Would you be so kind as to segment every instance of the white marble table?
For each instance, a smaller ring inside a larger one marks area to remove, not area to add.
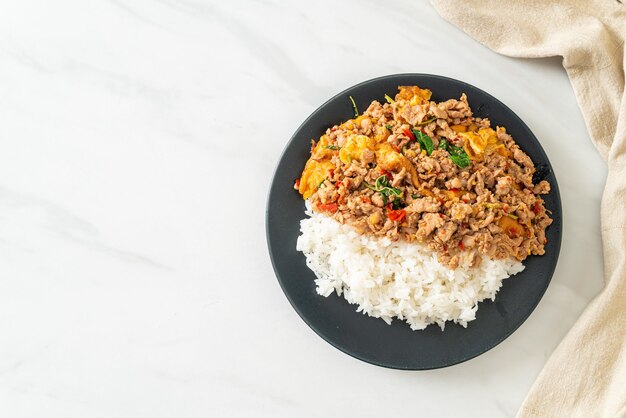
[[[315,2],[162,0],[54,1],[0,2],[0,417],[9,417],[380,417],[403,416],[446,417],[512,417],[546,359],[602,285],[599,202],[606,171],[589,138],[560,59],[520,60],[497,56],[442,20],[425,1],[319,1]],[[275,279],[266,250],[264,227],[265,196],[278,155],[297,126],[323,101],[352,84],[381,75],[405,72],[435,73],[461,79],[490,92],[511,107],[533,129],[551,159],[560,184],[564,208],[564,235],[559,265],[545,297],[527,322],[510,338],[486,354],[461,365],[428,372],[401,372],[368,365],[337,351],[314,334],[293,311]]]

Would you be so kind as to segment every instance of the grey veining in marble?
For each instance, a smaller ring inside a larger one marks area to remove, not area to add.
[[[409,0],[288,2],[276,0],[252,1],[153,0],[49,1],[0,2],[0,416],[5,417],[312,417],[379,416],[508,417],[514,414],[544,362],[603,283],[598,204],[607,170],[591,144],[560,59],[520,60],[495,55],[441,19],[426,2]],[[279,288],[267,256],[263,224],[266,192],[278,156],[294,130],[317,106],[342,89],[371,77],[400,72],[434,73],[462,79],[493,94],[513,109],[539,137],[558,175],[564,207],[564,231],[561,258],[551,286],[536,311],[513,336],[483,356],[449,369],[413,373],[376,368],[344,355],[317,337],[296,315]]]

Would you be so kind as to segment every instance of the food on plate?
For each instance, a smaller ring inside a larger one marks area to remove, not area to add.
[[[552,221],[540,195],[550,193],[550,183],[535,177],[536,167],[503,127],[492,128],[489,119],[474,117],[466,96],[439,102],[431,101],[431,91],[414,86],[400,86],[395,98],[385,95],[386,103],[373,101],[361,116],[353,103],[356,117],[328,129],[319,139],[312,141],[311,155],[294,186],[307,202],[307,218],[303,220],[297,248],[306,255],[308,265],[315,273],[318,293],[327,296],[336,291],[363,312],[390,322],[393,317],[408,321],[412,329],[422,329],[435,322],[442,327],[449,320],[465,325],[475,318],[478,301],[494,298],[504,279],[523,270],[522,261],[531,255],[542,255],[547,241],[545,231]]]

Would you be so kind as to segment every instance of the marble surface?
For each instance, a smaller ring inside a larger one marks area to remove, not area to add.
[[[0,417],[380,417],[385,416],[512,417],[546,359],[602,285],[602,251],[599,233],[599,205],[606,169],[590,141],[560,59],[519,60],[496,55],[442,20],[426,2],[412,0],[295,2],[272,0],[240,1],[158,0],[44,1],[0,2]],[[561,256],[553,281],[538,308],[515,334],[487,354],[455,367],[427,372],[401,372],[368,365],[339,352],[315,335],[293,311],[274,277],[266,249],[264,225],[265,196],[278,156],[295,129],[321,103],[346,87],[377,76],[404,72],[434,73],[461,79],[492,93],[513,109],[537,135],[555,167],[563,199],[564,232]]]

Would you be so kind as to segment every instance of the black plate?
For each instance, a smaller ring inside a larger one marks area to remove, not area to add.
[[[332,345],[355,358],[384,367],[409,370],[433,369],[457,364],[486,352],[509,336],[527,319],[542,297],[550,281],[557,263],[561,240],[561,206],[557,183],[548,159],[537,139],[523,121],[501,102],[484,91],[461,81],[439,76],[423,74],[402,74],[382,77],[367,81],[343,91],[318,108],[297,130],[287,145],[277,166],[268,196],[266,219],[267,242],[273,266],[283,291],[296,311],[315,332]],[[552,211],[553,224],[547,230],[546,255],[532,256],[525,260],[526,270],[505,281],[494,302],[488,301],[480,303],[476,318],[467,328],[448,322],[443,333],[437,325],[432,325],[421,331],[412,331],[404,321],[395,320],[389,326],[381,319],[373,318],[356,312],[356,307],[335,294],[325,298],[315,293],[314,272],[307,268],[304,255],[296,250],[296,240],[299,234],[299,221],[304,218],[304,203],[301,197],[293,188],[294,179],[299,177],[309,155],[311,139],[320,137],[327,128],[353,117],[353,112],[348,96],[352,95],[360,111],[364,111],[373,99],[383,101],[384,93],[394,96],[399,85],[415,85],[432,90],[434,101],[458,98],[465,92],[476,117],[490,117],[493,126],[504,126],[524,151],[531,157],[538,169],[538,176],[550,181],[553,190],[544,197],[546,208]]]

